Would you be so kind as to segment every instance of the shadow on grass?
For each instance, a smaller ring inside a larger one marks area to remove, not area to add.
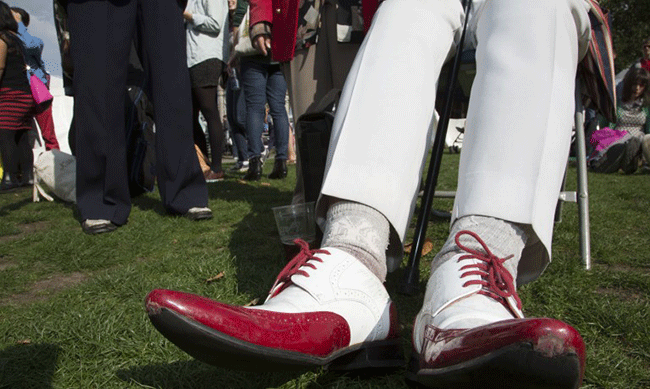
[[[132,198],[132,206],[136,207],[143,211],[152,210],[160,215],[167,215],[167,214],[157,193],[151,194],[143,194]],[[157,191],[157,186],[155,190]]]
[[[300,376],[304,372],[283,372],[279,373],[240,371],[219,368],[197,361],[180,361],[167,364],[160,364],[143,366],[117,371],[118,378],[126,382],[134,382],[141,385],[158,389],[221,388],[258,388],[277,387]]]
[[[0,387],[5,388],[41,388],[43,389],[52,388],[52,381],[53,375],[56,369],[57,358],[61,349],[58,345],[50,344],[32,344],[28,345],[18,345],[10,347],[0,351]]]
[[[370,384],[379,383],[378,387],[383,387],[387,380],[391,382],[391,387],[395,387],[395,383],[404,383],[404,369],[393,369],[386,371],[369,371],[345,373],[314,369],[278,372],[248,371],[240,371],[216,367],[193,360],[191,361],[180,361],[167,364],[150,365],[126,369],[117,371],[117,377],[123,381],[157,389],[200,389],[207,388],[254,389],[284,386],[293,380],[296,387],[312,388],[347,387],[366,387]]]
[[[238,293],[247,293],[263,301],[276,276],[286,263],[275,224],[272,208],[276,206],[285,205],[291,202],[292,192],[277,187],[275,183],[270,185],[263,182],[253,183],[246,183],[239,180],[226,180],[209,186],[209,199],[216,199],[228,202],[247,202],[250,206],[250,211],[237,222],[230,238],[228,247],[237,269]]]

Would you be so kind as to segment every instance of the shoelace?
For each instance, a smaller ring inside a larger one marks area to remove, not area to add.
[[[466,265],[460,268],[464,272],[461,277],[476,275],[482,278],[475,280],[469,280],[462,286],[479,285],[483,287],[480,293],[499,301],[508,309],[507,298],[513,297],[517,304],[517,308],[521,311],[522,307],[521,300],[516,292],[512,275],[503,265],[506,261],[513,257],[513,254],[504,258],[499,258],[492,253],[482,239],[475,232],[464,230],[456,233],[455,240],[457,246],[469,254],[460,257],[458,261],[473,258],[482,261],[478,263]],[[459,242],[462,235],[468,235],[474,238],[483,248],[484,252],[471,249]]]
[[[309,277],[307,271],[300,269],[305,266],[316,269],[315,263],[310,263],[307,261],[314,260],[319,262],[323,262],[322,258],[315,257],[315,254],[330,254],[329,251],[317,249],[310,250],[308,243],[301,239],[295,239],[293,243],[300,247],[300,251],[283,269],[279,274],[271,289],[269,298],[274,297],[291,284],[291,276],[297,274]],[[274,291],[275,287],[283,283],[281,287]]]

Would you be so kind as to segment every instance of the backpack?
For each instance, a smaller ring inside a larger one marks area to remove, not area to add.
[[[340,96],[340,90],[334,89],[323,97],[313,112],[304,114],[299,117],[296,123],[296,140],[301,162],[301,170],[304,187],[304,194],[305,202],[315,202],[318,198],[322,185],[327,158],[332,127],[334,120],[334,112]]]
[[[144,193],[153,191],[155,183],[155,165],[156,161],[155,148],[155,126],[153,116],[153,106],[141,87],[131,86],[127,88],[126,107],[126,121],[127,151],[127,167],[130,195],[135,197]]]

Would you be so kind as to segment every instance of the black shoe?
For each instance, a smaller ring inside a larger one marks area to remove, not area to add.
[[[81,226],[84,233],[91,235],[95,235],[108,232],[111,232],[117,229],[118,226],[112,223],[111,221],[102,219],[88,219],[84,220]]]
[[[286,177],[287,175],[287,167],[286,160],[282,159],[276,159],[275,158],[273,171],[269,174],[268,178],[271,179],[282,179]]]
[[[18,191],[27,187],[27,185],[22,185],[24,184],[18,181],[13,181],[6,179],[7,180],[3,180],[0,184],[0,193],[9,193],[13,192]]]
[[[247,174],[243,178],[248,181],[259,181],[261,178],[261,167],[262,163],[261,162],[260,157],[254,157],[249,159],[249,166]]]

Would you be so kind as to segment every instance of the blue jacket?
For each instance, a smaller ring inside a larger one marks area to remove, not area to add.
[[[44,45],[43,41],[40,38],[32,36],[22,22],[18,22],[18,35],[24,44],[25,48],[25,60],[30,69],[30,73],[35,75],[43,81],[43,83],[47,84],[46,74],[47,74],[41,57]]]

